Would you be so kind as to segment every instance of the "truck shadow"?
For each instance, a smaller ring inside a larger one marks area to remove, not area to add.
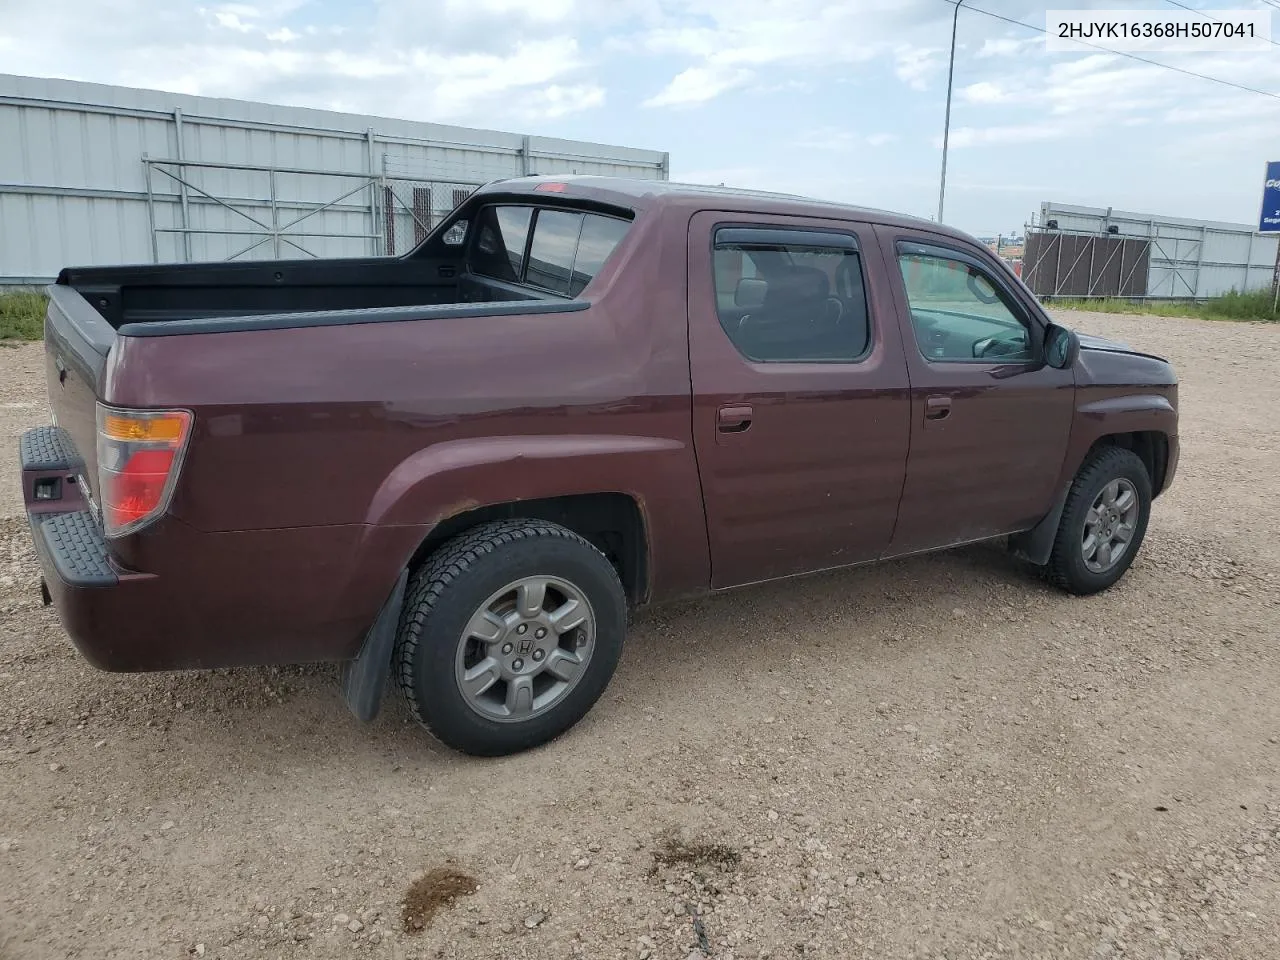
[[[568,737],[589,736],[600,727],[626,723],[638,710],[661,708],[664,713],[700,712],[706,688],[722,688],[794,674],[798,663],[819,653],[828,670],[851,676],[866,662],[917,655],[921,649],[948,642],[950,632],[980,629],[988,605],[1009,609],[1043,604],[1049,591],[1026,567],[995,546],[979,546],[871,566],[836,571],[728,592],[704,599],[643,610],[636,614],[618,672],[598,706]],[[381,716],[371,725],[359,724],[347,711],[338,693],[340,664],[309,665],[141,675],[94,674],[93,697],[77,710],[127,720],[149,741],[150,760],[166,753],[200,751],[211,761],[224,752],[238,765],[269,762],[287,749],[291,765],[306,765],[373,750],[392,761],[470,763],[425,735],[412,721],[393,683],[387,687]]]

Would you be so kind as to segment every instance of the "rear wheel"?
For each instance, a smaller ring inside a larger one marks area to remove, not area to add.
[[[1097,452],[1080,470],[1069,492],[1049,562],[1044,569],[1049,580],[1064,590],[1079,595],[1092,594],[1108,588],[1120,579],[1132,563],[1145,537],[1152,497],[1150,479],[1142,460],[1131,451],[1117,447],[1105,447]]]
[[[507,520],[483,524],[447,542],[427,559],[410,581],[393,665],[413,716],[446,745],[474,755],[502,755],[546,742],[579,721],[602,694],[618,663],[626,627],[626,600],[616,571],[600,551],[572,531],[552,523],[532,520]]]

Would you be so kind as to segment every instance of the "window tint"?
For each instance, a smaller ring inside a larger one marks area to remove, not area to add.
[[[941,252],[933,253],[899,246],[899,261],[909,304],[913,328],[921,354],[931,360],[969,361],[976,360],[1022,362],[1033,358],[1033,346],[1028,329],[997,284],[983,271],[961,260],[950,258]]]
[[[551,210],[540,210],[537,218],[526,277],[528,283],[557,293],[568,294],[583,218],[583,214]]]
[[[496,206],[485,208],[480,217],[480,230],[472,258],[472,265],[475,272],[498,279],[514,282],[518,282],[522,276],[524,252],[533,210],[530,206]]]
[[[630,222],[607,216],[524,206],[508,205],[485,207],[476,219],[478,235],[470,256],[470,266],[475,273],[509,282],[526,284],[563,295],[578,296],[592,281],[629,229]],[[531,227],[533,231],[532,243],[526,244]],[[529,251],[528,263],[523,255],[527,244]]]
[[[609,256],[621,241],[629,226],[628,222],[601,216],[587,215],[583,224],[573,269],[573,277],[570,290],[571,295],[576,296],[581,293],[599,271]]]
[[[861,358],[869,346],[869,324],[860,257],[856,250],[836,245],[828,246],[782,242],[774,244],[766,240],[747,243],[716,242],[713,263],[717,309],[723,329],[742,354],[753,361],[809,361],[846,362]]]

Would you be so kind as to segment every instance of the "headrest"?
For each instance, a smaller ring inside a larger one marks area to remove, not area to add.
[[[784,271],[780,271],[770,277],[765,296],[765,306],[782,306],[800,303],[811,303],[827,299],[830,293],[830,283],[827,274],[821,269],[814,267],[790,266]]]
[[[735,292],[734,302],[736,307],[747,309],[757,309],[763,306],[769,285],[765,279],[745,277],[739,280]]]

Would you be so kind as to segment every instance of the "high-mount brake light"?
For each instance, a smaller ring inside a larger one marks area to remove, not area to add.
[[[175,487],[190,433],[192,414],[183,410],[130,410],[111,407],[98,403],[97,408],[97,461],[104,530],[109,537],[136,531],[162,515],[168,507]]]

